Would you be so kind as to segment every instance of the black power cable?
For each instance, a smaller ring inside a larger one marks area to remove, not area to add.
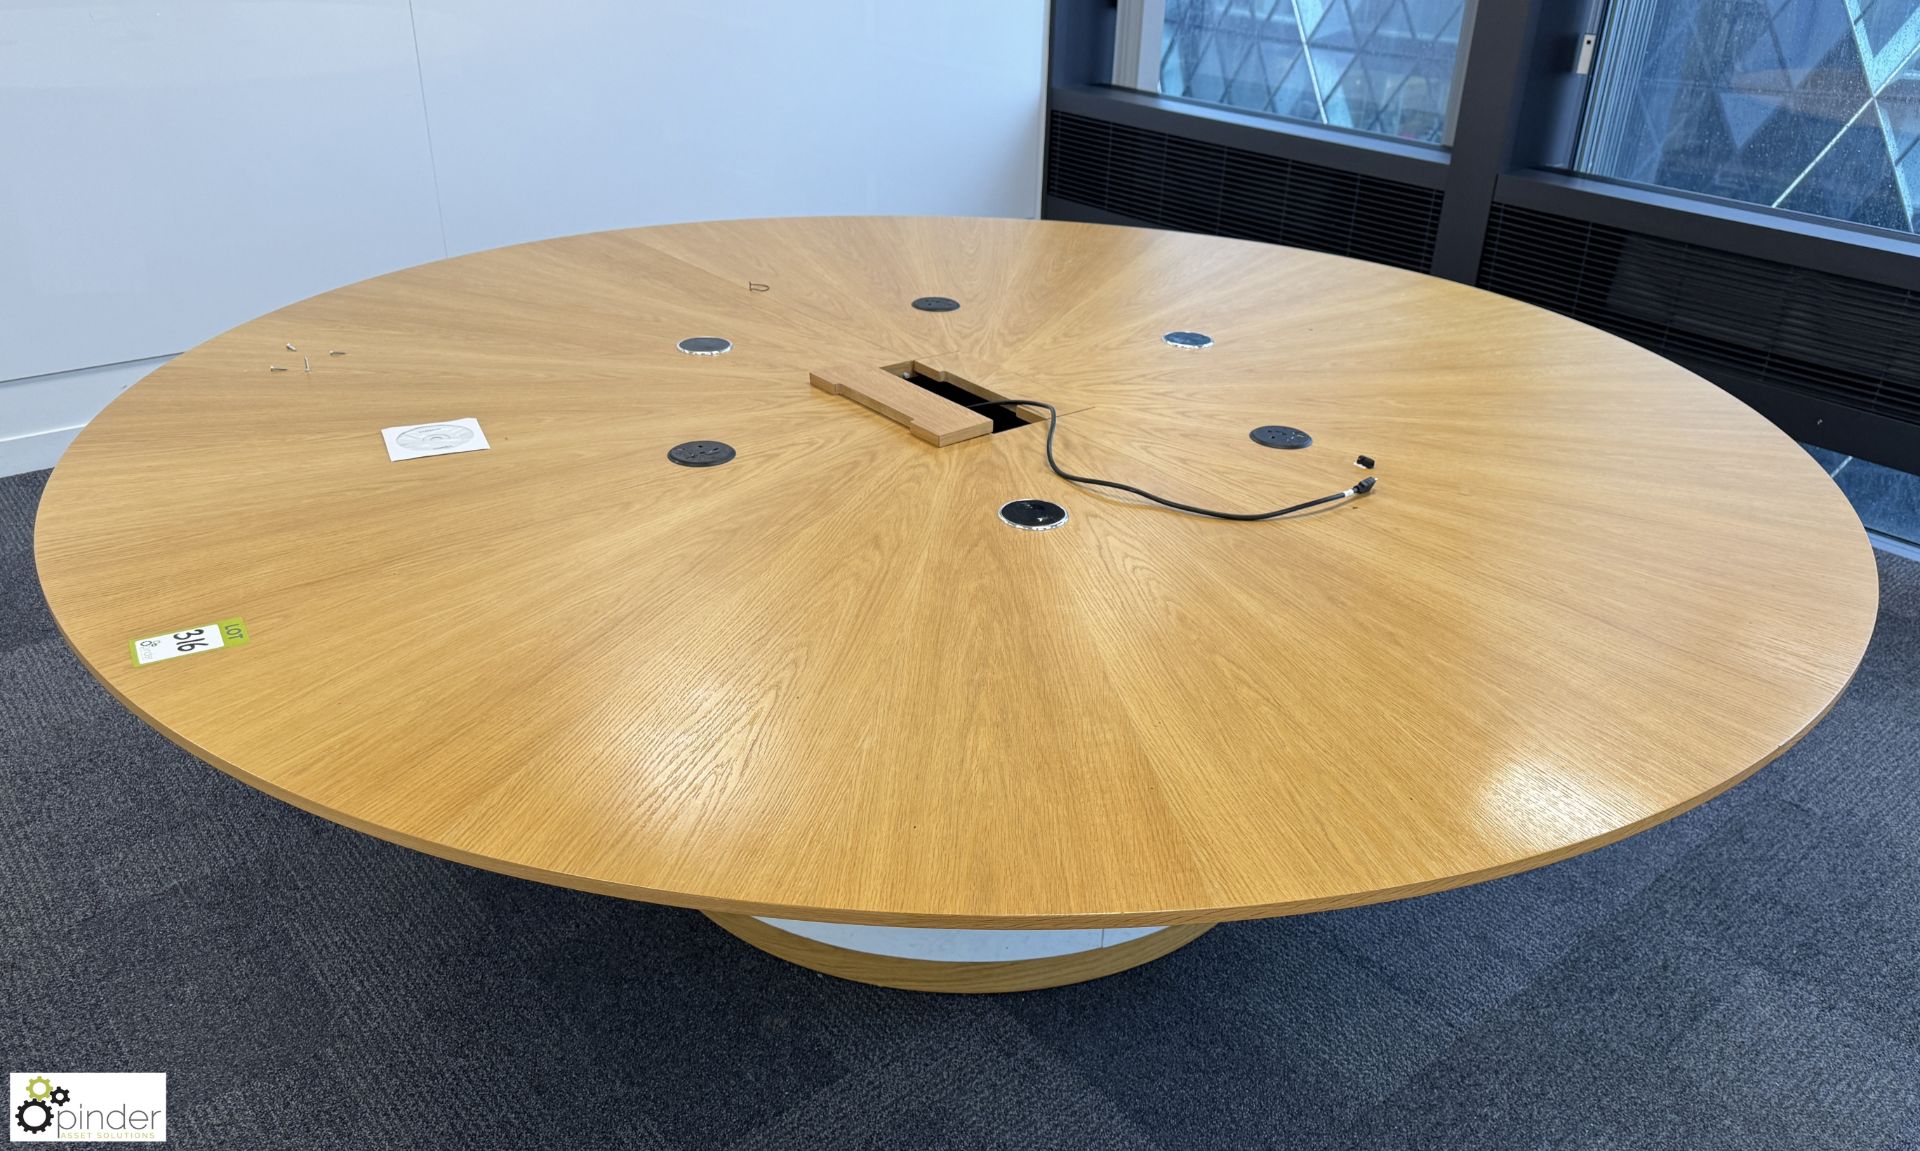
[[[971,408],[1001,405],[1024,405],[1043,408],[1050,414],[1045,443],[1046,463],[1057,476],[1072,483],[1097,486],[1126,492],[1179,511],[1228,521],[1259,521],[1279,518],[1338,501],[1365,495],[1376,486],[1376,477],[1368,476],[1352,487],[1336,493],[1271,511],[1256,513],[1241,513],[1213,510],[1183,503],[1162,497],[1129,484],[1069,473],[1059,466],[1054,456],[1054,439],[1059,419],[1058,410],[1052,403],[1029,399],[1002,399],[966,405]]]

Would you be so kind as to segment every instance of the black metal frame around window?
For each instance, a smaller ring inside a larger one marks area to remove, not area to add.
[[[1111,87],[1114,0],[1054,0],[1051,21],[1047,218],[1150,224],[1295,242],[1282,219],[1258,233],[1235,221],[1234,186],[1210,171],[1184,173],[1180,164],[1211,167],[1268,163],[1360,180],[1353,212],[1364,215],[1368,186],[1401,190],[1401,203],[1420,190],[1437,194],[1437,218],[1424,241],[1428,273],[1521,296],[1652,346],[1722,384],[1803,441],[1908,470],[1920,468],[1920,243],[1909,237],[1719,200],[1568,174],[1587,79],[1571,69],[1582,35],[1598,28],[1603,0],[1482,0],[1460,49],[1466,54],[1449,150]],[[1138,195],[1118,206],[1055,194],[1056,146],[1086,147],[1084,127],[1109,124],[1137,147],[1159,148],[1165,212],[1141,209]],[[1579,284],[1531,286],[1539,271],[1509,267],[1522,237],[1605,250],[1605,268],[1588,267],[1589,253],[1568,254],[1567,278],[1620,274],[1621,267],[1678,268],[1704,285],[1735,284],[1733,295],[1714,301],[1597,299]],[[1845,306],[1864,316],[1848,329],[1849,349],[1881,339],[1886,346],[1828,371],[1817,341],[1792,345],[1793,330],[1823,324],[1821,308]],[[1786,308],[1783,339],[1739,348],[1740,332],[1721,340],[1711,329],[1714,315],[1748,312],[1758,303]],[[1342,239],[1321,231],[1304,242],[1339,250]],[[1653,315],[1660,306],[1692,314],[1683,322]],[[1770,297],[1740,296],[1743,275]],[[1212,226],[1203,211],[1206,195],[1220,199]],[[1370,256],[1357,229],[1352,255]],[[1388,261],[1415,266],[1402,250]],[[1504,227],[1507,243],[1490,242]]]

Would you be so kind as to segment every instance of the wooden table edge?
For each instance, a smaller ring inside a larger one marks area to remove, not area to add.
[[[1144,911],[1041,913],[1007,916],[935,911],[882,910],[761,902],[672,891],[552,870],[468,851],[379,825],[320,803],[243,770],[183,738],[157,722],[121,692],[81,650],[49,604],[60,637],[84,668],[117,702],[189,754],[233,778],[309,814],[386,842],[442,859],[512,877],[589,893],[703,912],[711,916],[755,916],[872,926],[1025,930],[1201,925],[1281,917],[1372,905],[1451,890],[1530,871],[1613,844],[1679,816],[1727,792],[1785,754],[1829,715],[1854,681],[1875,629],[1869,626],[1846,679],[1822,708],[1788,739],[1753,764],[1708,789],[1677,804],[1601,834],[1468,873],[1343,895],[1234,906],[1167,908]],[[1871,551],[1873,545],[1862,527],[1859,541]],[[1877,597],[1879,582],[1877,564],[1871,565]],[[40,557],[36,530],[35,564],[38,577]]]

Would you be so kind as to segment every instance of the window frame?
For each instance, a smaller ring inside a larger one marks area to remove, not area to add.
[[[1163,44],[1166,0],[1114,0],[1115,41],[1112,55],[1111,84],[1116,88],[1173,99],[1200,108],[1224,108],[1287,126],[1324,129],[1375,140],[1445,149],[1451,148],[1459,105],[1461,84],[1467,68],[1472,31],[1481,0],[1465,0],[1457,50],[1454,58],[1441,141],[1436,144],[1407,140],[1356,129],[1184,97],[1167,97],[1160,87],[1161,67],[1164,47],[1153,53],[1151,69],[1148,63],[1146,46]]]
[[[1435,190],[1443,196],[1429,273],[1471,285],[1477,284],[1495,205],[1547,212],[1579,222],[1616,227],[1737,256],[1744,256],[1920,294],[1920,236],[1690,193],[1577,174],[1570,169],[1588,91],[1588,76],[1574,72],[1582,35],[1599,32],[1607,0],[1484,0],[1463,33],[1450,117],[1452,147],[1442,148],[1113,86],[1117,0],[1052,0],[1048,109]],[[1762,410],[1795,437],[1905,469],[1920,472],[1920,434],[1913,423],[1784,391]],[[1042,188],[1042,215],[1047,218],[1138,223],[1047,194]],[[1600,44],[1595,69],[1607,50]]]
[[[1264,154],[1437,189],[1445,195],[1432,273],[1471,284],[1477,277],[1488,218],[1495,203],[1548,208],[1565,215],[1672,236],[1736,254],[1787,262],[1920,292],[1920,236],[1729,200],[1575,173],[1570,169],[1590,77],[1573,72],[1581,36],[1600,29],[1610,0],[1473,0],[1463,30],[1449,119],[1450,149],[1112,85],[1119,15],[1163,10],[1159,4],[1109,0],[1052,0],[1049,108]],[[1605,59],[1602,43],[1593,68]]]
[[[1824,225],[1836,242],[1846,243],[1857,237],[1871,244],[1873,237],[1883,237],[1895,243],[1920,244],[1920,232],[1878,227],[1843,219],[1654,184],[1642,183],[1582,171],[1577,168],[1577,154],[1591,101],[1593,81],[1609,64],[1610,46],[1604,32],[1615,7],[1632,0],[1583,0],[1591,8],[1590,30],[1600,37],[1589,74],[1579,76],[1577,95],[1563,98],[1570,121],[1551,161],[1536,157],[1537,168],[1591,183],[1593,189],[1615,188],[1653,193],[1653,199],[1686,211],[1685,203],[1702,205],[1698,210],[1716,218],[1743,217],[1758,223],[1776,219],[1782,229],[1797,234],[1822,234]],[[1629,194],[1629,201],[1639,198]]]

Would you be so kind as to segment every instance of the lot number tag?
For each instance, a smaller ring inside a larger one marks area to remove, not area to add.
[[[134,640],[131,645],[135,665],[144,665],[192,654],[245,644],[250,639],[244,623],[239,617],[194,627],[186,628],[171,633]]]

